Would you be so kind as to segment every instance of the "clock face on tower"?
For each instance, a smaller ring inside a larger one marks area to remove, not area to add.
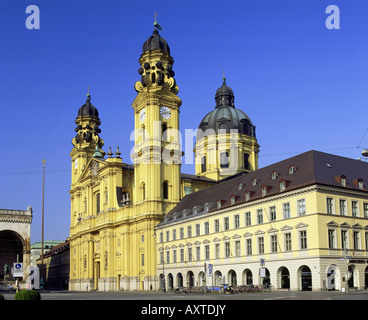
[[[145,114],[145,109],[142,109],[140,112],[139,117],[140,121],[143,121],[145,118],[146,112]]]
[[[160,113],[162,117],[163,118],[167,120],[168,119],[171,117],[171,112],[169,108],[165,106],[164,106],[160,108]]]

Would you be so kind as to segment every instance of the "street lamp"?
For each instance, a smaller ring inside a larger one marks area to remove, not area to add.
[[[44,267],[43,263],[44,263],[43,259],[44,253],[44,195],[45,175],[45,168],[46,160],[44,159],[42,159],[43,169],[43,177],[42,196],[42,226],[41,245],[41,260],[40,285],[40,289],[42,289],[44,288],[44,284],[45,282],[43,273],[44,271]]]

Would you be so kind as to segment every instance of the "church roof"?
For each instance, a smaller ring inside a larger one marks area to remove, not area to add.
[[[97,117],[98,119],[98,111],[96,107],[92,105],[91,101],[91,97],[88,93],[86,103],[79,108],[78,112],[78,116],[84,116]]]
[[[255,128],[250,119],[242,110],[235,108],[233,90],[227,86],[225,77],[223,78],[223,82],[220,88],[217,89],[215,96],[216,105],[214,110],[208,113],[202,120],[199,126],[199,130],[197,136],[197,141],[203,137],[202,132],[204,132],[208,129],[213,129],[216,134],[222,129],[226,130],[227,134],[232,129],[238,130],[238,133],[244,134],[255,137]]]
[[[155,28],[152,35],[144,42],[142,49],[142,53],[146,52],[147,51],[160,50],[164,52],[166,52],[170,54],[170,49],[167,42],[164,38],[160,36],[158,30]]]
[[[194,214],[205,214],[217,210],[217,201],[221,202],[221,209],[253,201],[316,184],[368,193],[368,163],[361,161],[312,150],[249,173],[241,173],[223,180],[217,184],[206,189],[187,195],[170,211],[159,225],[169,223],[179,219],[183,219],[194,216]],[[284,182],[285,189],[281,191],[280,186],[280,182]],[[342,179],[346,180],[346,186],[342,185]],[[262,188],[266,188],[266,194],[262,194]],[[234,204],[231,203],[231,197],[234,197]],[[249,200],[246,199],[245,194],[249,194]],[[361,189],[361,183],[365,188]]]

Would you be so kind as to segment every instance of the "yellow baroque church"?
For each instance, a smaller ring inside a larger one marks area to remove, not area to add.
[[[103,151],[104,142],[100,136],[100,121],[97,108],[92,105],[90,94],[78,111],[73,148],[70,154],[72,164],[70,246],[70,290],[174,290],[181,287],[236,285],[260,285],[271,286],[278,290],[336,290],[363,289],[368,287],[368,163],[312,150],[260,169],[258,165],[259,148],[254,125],[248,116],[234,105],[234,93],[225,80],[215,93],[215,108],[204,116],[198,127],[194,149],[195,163],[195,175],[181,173],[182,152],[179,130],[180,100],[169,46],[155,28],[152,35],[144,42],[138,70],[141,79],[135,83],[136,97],[132,104],[135,127],[134,134],[133,165],[122,162],[118,148],[115,153]]]
[[[241,172],[247,172],[257,169],[259,148],[255,135],[255,127],[245,113],[235,108],[233,91],[226,84],[225,78],[215,96],[216,108],[205,116],[199,127],[195,149],[196,175],[181,173],[182,153],[179,136],[179,118],[181,102],[173,68],[174,61],[170,54],[170,49],[166,41],[155,28],[152,35],[144,43],[139,61],[140,67],[138,71],[141,79],[134,84],[137,95],[132,104],[135,124],[134,139],[133,165],[123,163],[119,149],[113,154],[110,148],[107,153],[102,150],[104,142],[100,136],[101,131],[98,111],[91,101],[91,97],[88,92],[86,103],[79,108],[76,120],[76,136],[72,139],[73,148],[70,154],[72,163],[71,182],[70,267],[70,290],[156,290],[160,288],[157,272],[156,249],[159,240],[156,236],[155,228],[185,195],[210,187],[222,179]]]

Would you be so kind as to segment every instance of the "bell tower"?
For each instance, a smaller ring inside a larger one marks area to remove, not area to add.
[[[78,180],[86,166],[90,158],[92,158],[96,150],[100,152],[103,157],[106,153],[99,149],[104,145],[104,141],[98,136],[101,131],[99,127],[101,123],[98,115],[98,111],[96,107],[92,105],[91,101],[92,99],[88,91],[86,103],[80,107],[78,111],[78,115],[75,121],[76,125],[77,125],[75,129],[76,135],[72,140],[73,148],[70,154],[72,163],[72,188]]]
[[[173,65],[174,61],[170,54],[170,49],[165,39],[160,36],[158,30],[162,28],[155,22],[155,28],[152,34],[143,45],[142,53],[139,59],[140,68],[138,70],[141,79],[135,83],[136,97],[132,104],[134,109],[135,121],[134,150],[132,157],[135,169],[134,174],[135,185],[134,194],[135,204],[143,205],[142,210],[150,213],[157,214],[161,217],[180,201],[180,182],[181,160],[182,155],[179,131],[179,109],[182,102],[177,95],[178,89],[174,76]]]

